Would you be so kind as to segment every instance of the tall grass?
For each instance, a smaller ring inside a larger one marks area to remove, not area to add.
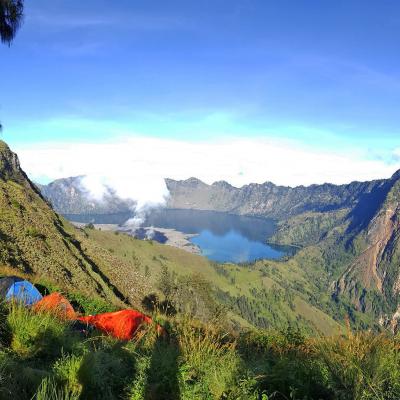
[[[243,356],[253,373],[258,374],[257,387],[275,398],[362,400],[400,399],[400,342],[398,338],[388,334],[377,334],[370,332],[359,332],[353,333],[349,331],[345,334],[328,337],[310,338],[296,338],[293,342],[293,335],[287,338],[286,332],[266,331],[268,332],[248,336],[242,339],[241,348]],[[250,357],[251,351],[259,353],[257,357]]]
[[[37,391],[32,400],[78,400],[79,396],[75,394],[70,392],[67,388],[60,388],[52,378],[45,378],[41,383]]]
[[[56,356],[60,354],[62,348],[69,347],[73,344],[73,339],[67,323],[61,321],[53,314],[46,312],[33,313],[29,309],[18,303],[12,302],[9,307],[9,311],[6,320],[7,327],[11,334],[11,340],[10,347],[20,358],[31,358],[35,356]]]
[[[202,395],[204,398],[217,399],[228,393],[235,383],[235,378],[238,374],[239,370],[240,360],[235,348],[236,344],[234,340],[213,327],[207,326],[197,326],[187,320],[177,327],[177,340],[182,358],[181,373],[182,384],[186,398],[194,398],[197,393]],[[193,391],[193,397],[188,395]]]
[[[354,334],[350,333],[346,336],[321,339],[315,343],[315,350],[327,368],[330,386],[334,389],[337,396],[344,399],[400,399],[400,340],[383,334],[374,334],[370,332],[358,332]]]
[[[272,399],[311,400],[394,400],[400,398],[400,339],[394,336],[366,332],[348,333],[331,337],[307,338],[301,332],[291,329],[280,331],[269,330],[248,333],[235,337],[214,325],[205,325],[188,318],[169,318],[168,336],[159,336],[153,326],[143,329],[131,342],[120,342],[95,332],[89,336],[74,332],[72,326],[47,313],[36,313],[20,305],[11,303],[4,307],[0,322],[0,400],[39,400],[112,399],[148,400],[163,399],[268,400]]]

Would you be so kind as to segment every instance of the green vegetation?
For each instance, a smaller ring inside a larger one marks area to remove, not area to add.
[[[262,330],[233,335],[215,321],[203,324],[184,316],[175,317],[155,316],[167,327],[168,336],[158,337],[153,327],[142,329],[132,341],[122,343],[95,331],[88,334],[80,332],[73,324],[60,321],[48,313],[35,313],[24,307],[12,303],[1,305],[0,344],[0,398],[5,400],[56,399],[226,399],[244,400],[273,399],[349,399],[397,399],[400,395],[400,338],[366,333],[348,333],[329,337],[307,338],[298,329]]]
[[[347,209],[323,213],[301,213],[281,224],[275,239],[283,243],[297,243],[305,246],[293,257],[283,262],[260,261],[253,264],[233,265],[213,264],[206,259],[181,250],[149,241],[136,240],[125,235],[99,231],[90,226],[82,230],[75,229],[50,208],[20,168],[16,155],[3,143],[0,158],[0,263],[12,269],[8,274],[23,273],[31,280],[49,280],[65,292],[78,291],[88,298],[100,298],[114,308],[127,304],[142,310],[142,301],[151,294],[157,295],[161,303],[167,299],[158,286],[159,279],[163,270],[167,269],[172,276],[176,310],[206,316],[211,309],[221,308],[233,327],[283,328],[289,325],[315,333],[331,334],[337,332],[347,315],[353,327],[379,329],[378,320],[383,315],[391,316],[395,312],[397,301],[392,289],[382,292],[373,287],[369,288],[360,279],[370,282],[373,271],[365,273],[362,266],[352,269],[354,275],[345,275],[346,270],[373,240],[351,228],[352,222],[344,218]],[[397,278],[396,251],[391,250],[381,263],[385,265],[387,287],[394,287]],[[393,208],[392,201],[396,201],[394,187],[387,206]],[[367,185],[357,185],[366,189]]]
[[[165,298],[170,296],[165,289],[158,287],[161,275],[168,276],[168,284],[173,292],[179,310],[187,312],[193,301],[200,309],[202,304],[207,304],[207,310],[218,307],[210,304],[215,300],[228,311],[228,317],[233,325],[244,326],[285,328],[288,324],[305,329],[309,332],[329,334],[339,331],[340,325],[329,316],[316,301],[314,305],[310,303],[310,297],[316,293],[315,285],[307,280],[304,272],[293,260],[286,264],[270,261],[261,261],[254,264],[240,266],[231,264],[215,264],[202,257],[166,245],[139,240],[123,234],[116,236],[110,232],[84,229],[85,239],[112,250],[114,256],[122,261],[129,262],[135,270],[145,275],[149,288]],[[197,313],[209,313],[203,309]]]
[[[272,243],[277,243],[283,245],[296,245],[302,247],[320,242],[323,238],[330,231],[344,221],[345,218],[349,211],[348,209],[340,209],[342,210],[331,212],[308,212],[295,216],[283,221],[278,224],[277,231],[269,241]]]

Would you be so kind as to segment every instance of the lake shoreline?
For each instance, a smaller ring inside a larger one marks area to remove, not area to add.
[[[201,251],[200,247],[191,242],[191,238],[198,236],[198,234],[189,234],[179,231],[175,229],[168,228],[150,227],[140,227],[147,231],[155,231],[160,233],[166,237],[166,241],[163,244],[178,248],[184,250],[193,254],[201,255]],[[93,224],[94,229],[105,231],[110,231],[122,233],[135,237],[134,231],[125,229],[117,224]],[[86,223],[76,222],[70,221],[74,226],[81,229],[88,225]],[[151,240],[149,239],[141,239],[144,240]]]

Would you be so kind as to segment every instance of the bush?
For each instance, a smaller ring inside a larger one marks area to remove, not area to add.
[[[54,363],[53,369],[56,379],[64,385],[64,387],[67,387],[72,394],[79,395],[82,391],[82,385],[79,379],[79,372],[83,359],[83,355],[76,355],[74,354],[68,355],[64,355]]]
[[[393,338],[383,334],[378,335],[370,332],[359,332],[355,334],[350,333],[346,336],[326,338],[316,341],[315,350],[329,372],[328,377],[329,383],[338,398],[345,399],[400,399],[400,342]]]

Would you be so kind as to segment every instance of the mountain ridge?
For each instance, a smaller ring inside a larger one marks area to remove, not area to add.
[[[400,176],[400,169],[388,179],[378,179],[370,181],[353,181],[349,183],[337,185],[332,183],[314,184],[307,186],[301,185],[292,187],[288,186],[277,185],[269,181],[262,183],[250,183],[237,188],[226,181],[217,181],[209,185],[197,178],[193,177],[180,181],[168,178],[164,179],[170,194],[167,207],[172,208],[196,209],[228,212],[245,215],[251,215],[281,219],[307,211],[330,211],[322,206],[327,203],[333,209],[337,209],[351,206],[358,196],[369,191],[370,187]],[[36,184],[42,193],[51,203],[57,212],[64,214],[106,214],[130,212],[134,207],[133,201],[119,198],[109,187],[102,201],[91,198],[89,192],[81,182],[84,176],[66,178],[60,178],[46,185]],[[271,204],[276,196],[280,196],[288,205],[280,212],[275,209],[271,209]],[[249,202],[258,203],[269,196],[270,207],[253,204],[244,205],[248,198],[253,197]],[[299,204],[304,196],[308,196],[309,210]],[[229,196],[229,201],[221,204],[221,189],[225,196]],[[320,199],[320,205],[310,198],[313,196]],[[314,208],[309,206],[314,203]],[[196,188],[197,192],[191,192]],[[191,199],[189,194],[193,194]]]

